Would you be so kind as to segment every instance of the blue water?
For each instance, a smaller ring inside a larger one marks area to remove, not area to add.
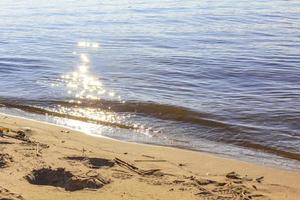
[[[279,0],[269,1],[260,0],[248,1],[229,0],[225,1],[179,1],[175,0],[125,1],[64,0],[59,2],[34,0],[22,1],[0,0],[0,101],[3,111],[74,127],[76,123],[85,123],[88,132],[124,140],[174,146],[220,153],[239,157],[241,152],[248,151],[240,156],[260,157],[256,154],[247,152],[253,150],[261,153],[263,158],[266,154],[300,161],[300,2]]]

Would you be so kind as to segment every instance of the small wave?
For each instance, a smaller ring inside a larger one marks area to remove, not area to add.
[[[109,126],[116,128],[131,129],[136,129],[134,126],[130,126],[123,124],[106,121],[90,118],[85,117],[81,116],[70,115],[70,114],[53,111],[49,110],[49,109],[37,107],[35,106],[31,106],[19,104],[5,103],[0,103],[3,105],[7,107],[16,108],[24,111],[33,113],[45,115],[44,114],[50,115],[56,117],[60,117],[65,118],[82,121],[87,122],[95,123],[100,125]]]
[[[215,128],[230,130],[235,130],[234,125],[229,124],[225,122],[215,119],[216,117],[212,115],[207,113],[194,111],[190,109],[173,105],[160,104],[153,102],[142,102],[132,101],[122,102],[110,100],[80,100],[80,103],[75,103],[78,101],[72,101],[50,100],[45,101],[43,100],[20,100],[22,99],[6,100],[0,99],[0,103],[8,107],[13,107],[17,108],[31,112],[37,112],[40,114],[45,114],[58,115],[53,111],[49,111],[43,107],[54,107],[60,105],[69,108],[95,108],[103,110],[108,111],[119,113],[133,113],[138,114],[144,116],[158,118],[158,119],[175,121],[192,124]],[[61,117],[67,117],[66,115]]]
[[[118,101],[106,100],[89,100],[81,101],[81,103],[76,103],[76,101],[48,100],[36,100],[14,99],[6,99],[0,98],[0,106],[15,108],[28,112],[45,115],[46,114],[51,116],[71,119],[117,128],[133,130],[137,130],[140,128],[133,125],[120,122],[113,122],[82,116],[73,115],[67,112],[60,112],[50,108],[60,106],[68,108],[93,108],[105,111],[120,113],[132,113],[137,114],[142,117],[152,117],[157,119],[168,120],[181,123],[195,125],[208,128],[212,130],[217,130],[223,133],[223,137],[212,139],[216,141],[233,144],[270,153],[284,157],[300,161],[300,156],[299,154],[287,151],[274,147],[256,143],[245,138],[242,140],[234,137],[237,135],[253,131],[253,130],[257,131],[256,128],[239,124],[232,124],[216,119],[217,117],[207,113],[194,111],[187,108],[170,105],[160,104],[153,102],[146,102],[128,101],[123,103]],[[224,137],[227,134],[231,135]]]
[[[242,142],[237,143],[241,146],[248,148],[255,149],[270,153],[283,157],[291,159],[300,161],[300,154],[295,153],[286,151],[277,148],[266,146],[262,146],[264,145],[248,142],[244,142],[240,141]]]

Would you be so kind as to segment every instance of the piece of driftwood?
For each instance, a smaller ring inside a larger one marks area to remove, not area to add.
[[[235,172],[231,172],[227,174],[226,173],[226,177],[230,179],[234,179],[239,180],[241,179],[240,175]]]
[[[3,137],[7,137],[12,138],[14,139],[23,141],[28,143],[32,143],[32,141],[27,137],[26,136],[24,133],[25,132],[15,132],[11,131],[13,132],[2,132],[1,136]]]
[[[155,157],[154,156],[150,156],[142,154],[144,155],[141,156],[148,158],[155,159]]]
[[[160,169],[156,169],[144,170],[140,169],[132,164],[129,163],[125,161],[118,158],[115,158],[114,160],[116,164],[117,164],[121,167],[125,168],[133,172],[143,176],[152,175],[163,175],[162,173],[158,173],[160,172]]]
[[[264,176],[261,177],[257,178],[256,177],[256,181],[259,183],[261,183],[264,178]]]
[[[7,131],[1,131],[5,129],[1,128],[3,129],[0,129],[1,135],[1,137],[5,137],[10,138],[21,141],[26,144],[31,145],[35,145],[36,155],[36,156],[40,156],[43,149],[49,148],[49,145],[40,143],[32,140],[27,136],[25,132],[21,130],[22,131],[15,131],[7,129]]]
[[[115,158],[114,160],[116,163],[117,164],[122,167],[124,167],[132,171],[137,172],[139,169],[135,166],[134,165],[122,160],[118,158]]]

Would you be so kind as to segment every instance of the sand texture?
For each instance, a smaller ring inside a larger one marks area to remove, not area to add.
[[[10,116],[0,115],[0,200],[9,199],[44,200],[61,199],[140,199],[176,199],[189,200],[193,199],[220,200],[227,200],[232,199],[237,200],[264,199],[293,200],[300,199],[300,172],[260,166],[245,162],[222,158],[209,154],[171,148],[129,143],[94,137],[78,132],[57,126]]]

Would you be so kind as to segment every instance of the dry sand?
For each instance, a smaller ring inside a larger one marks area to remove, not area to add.
[[[134,144],[89,136],[79,132],[48,124],[4,115],[0,115],[0,199],[24,199],[28,200],[59,199],[156,199],[181,199],[185,200],[198,199],[276,199],[280,200],[291,199],[300,199],[300,172],[277,169],[229,159],[221,158],[208,154],[172,148],[138,144]]]

